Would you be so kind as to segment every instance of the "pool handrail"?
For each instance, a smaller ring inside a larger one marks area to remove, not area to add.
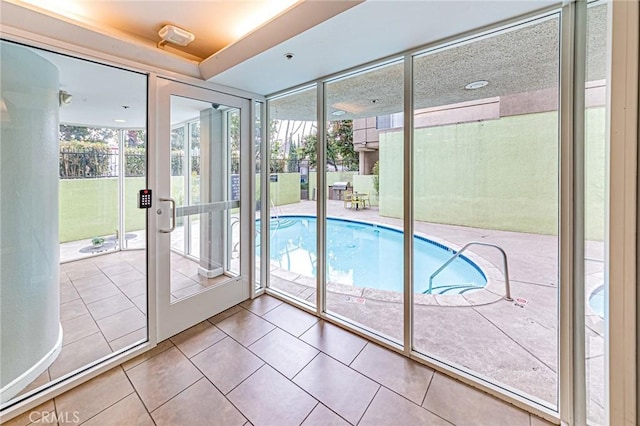
[[[432,294],[434,276],[436,276],[463,253],[467,248],[473,245],[477,245],[493,247],[499,250],[503,258],[503,265],[505,281],[505,300],[512,301],[510,289],[510,284],[508,268],[507,254],[500,246],[490,243],[473,241],[466,244],[439,268],[429,277],[429,286],[425,294]]]

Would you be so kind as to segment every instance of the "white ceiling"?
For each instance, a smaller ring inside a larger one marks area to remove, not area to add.
[[[19,2],[35,6],[79,21],[99,29],[120,33],[136,39],[154,44],[159,41],[158,31],[166,24],[176,25],[194,34],[196,38],[189,46],[176,48],[175,53],[183,52],[198,60],[202,60],[219,51],[295,4],[298,0],[141,0],[110,0],[18,0]]]
[[[467,0],[459,1],[406,1],[368,0],[338,15],[209,79],[213,82],[262,94],[270,94],[397,53],[538,10],[559,2],[550,0],[506,1]],[[284,53],[295,53],[294,60],[285,60]]]
[[[266,95],[375,60],[544,8],[556,3],[552,0],[497,1],[474,0],[451,1],[441,0],[396,1],[370,0],[363,3],[358,1],[322,2],[302,2],[210,57],[209,61],[216,60],[217,55],[229,55],[239,58],[246,54],[248,42],[260,44],[261,52],[235,65],[233,60],[221,69],[200,65],[200,73],[216,73],[208,81]],[[61,89],[69,91],[74,96],[72,104],[61,111],[61,120],[73,123],[88,123],[114,126],[141,127],[145,124],[146,108],[144,94],[140,93],[142,75],[52,54],[46,54],[61,70]],[[17,0],[1,0],[3,19],[0,15],[1,23],[81,45],[89,36],[80,39],[75,29],[79,24],[14,5]],[[158,49],[112,37],[113,42],[105,42],[104,28],[88,29],[84,23],[82,35],[93,30],[103,38],[92,47],[110,53],[126,50],[127,57],[158,67],[163,67],[162,57],[175,68],[176,56]],[[162,10],[167,16],[180,17],[197,15],[200,9],[187,2],[153,0],[145,1],[119,1],[114,7],[119,14],[128,11],[124,4],[131,4],[128,20],[120,20],[116,31],[134,33],[134,28],[126,28],[132,17],[141,16],[138,22],[145,23],[144,10],[153,10],[153,5],[162,4]],[[301,32],[272,47],[259,41],[262,36],[273,42],[275,33],[288,34],[292,27]],[[97,4],[107,10],[110,2],[99,0],[72,0],[76,3]],[[307,15],[311,15],[305,25],[297,26],[286,18],[301,21]],[[325,14],[333,17],[315,26],[315,21],[324,19],[319,9],[326,9]],[[283,55],[290,52],[296,56],[288,62]],[[127,124],[114,123],[115,118],[127,119]],[[189,66],[194,62],[180,59]],[[205,3],[226,3],[213,0]],[[19,17],[35,18],[30,21]]]

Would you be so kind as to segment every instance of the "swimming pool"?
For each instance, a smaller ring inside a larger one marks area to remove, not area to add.
[[[384,226],[349,220],[327,218],[327,280],[332,283],[383,290],[402,291],[403,281],[403,232]],[[276,264],[279,268],[310,277],[316,277],[316,218],[312,216],[279,216],[271,219],[270,257],[272,264]],[[438,275],[433,282],[433,294],[459,294],[483,287],[487,284],[486,276],[478,266],[465,256],[460,256]],[[430,276],[455,253],[446,246],[419,236],[414,236],[414,280],[416,293],[427,292]]]
[[[592,310],[600,317],[604,317],[604,286],[600,286],[594,290],[591,294],[589,298],[589,302]]]

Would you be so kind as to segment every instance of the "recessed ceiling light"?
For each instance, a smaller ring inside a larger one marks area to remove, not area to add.
[[[485,80],[479,80],[467,84],[465,87],[465,89],[469,90],[473,90],[485,87],[486,86],[490,83],[489,82]]]
[[[371,103],[378,103],[380,100],[381,99],[371,99]]]
[[[337,116],[341,116],[345,114],[346,112],[343,110],[337,110],[332,112],[332,115]]]
[[[124,123],[127,121],[123,119],[114,119],[114,122],[120,123]]]
[[[293,53],[285,53],[284,56],[287,60],[290,60],[294,58],[295,54]]]

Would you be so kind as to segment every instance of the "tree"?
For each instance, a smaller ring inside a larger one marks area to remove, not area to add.
[[[139,130],[127,129],[124,133],[124,137],[125,147],[139,147],[141,148],[146,146],[146,130]]]
[[[354,148],[353,141],[353,120],[339,120],[329,122],[327,133],[327,163],[332,165],[338,171],[337,162],[342,163],[343,168],[351,169],[359,163],[359,157]]]
[[[352,120],[340,120],[329,122],[326,138],[327,142],[326,152],[327,164],[338,170],[338,165],[341,164],[343,168],[352,169],[359,164],[359,157],[354,148],[353,141],[353,124]],[[298,157],[309,160],[311,166],[317,166],[316,152],[317,148],[317,136],[315,133],[305,136],[302,140],[298,149]]]
[[[59,141],[76,141],[99,142],[105,143],[116,142],[118,137],[118,130],[110,128],[99,128],[78,126],[66,125],[59,125]]]

